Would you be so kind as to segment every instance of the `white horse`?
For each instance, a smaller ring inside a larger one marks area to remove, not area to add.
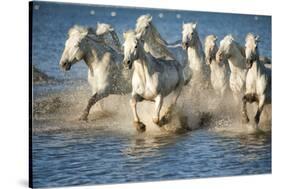
[[[70,70],[71,66],[83,59],[88,68],[88,81],[91,87],[92,91],[92,96],[89,100],[87,106],[83,112],[82,116],[78,119],[83,120],[87,120],[88,115],[91,108],[95,103],[111,94],[123,94],[129,92],[128,81],[122,73],[122,56],[107,44],[105,42],[104,38],[101,34],[108,33],[105,31],[98,33],[101,35],[97,35],[96,30],[91,28],[87,28],[79,26],[74,26],[69,30],[68,34],[68,38],[65,43],[65,47],[63,53],[61,57],[60,64],[61,68],[67,71]],[[111,33],[115,31],[111,28]],[[118,43],[115,45],[118,46]]]
[[[192,72],[191,85],[194,86],[195,82],[198,87],[198,84],[204,86],[204,87],[208,86],[209,73],[209,69],[205,63],[203,62],[205,61],[204,54],[201,42],[196,28],[198,24],[194,23],[183,23],[182,29],[182,47],[187,51],[188,63],[189,66]]]
[[[221,40],[219,49],[216,54],[216,60],[219,62],[224,61],[222,60],[227,59],[229,64],[230,71],[231,71],[229,80],[229,84],[231,91],[232,89],[233,94],[236,104],[240,103],[245,90],[245,85],[246,75],[247,71],[245,61],[245,57],[243,56],[244,52],[243,48],[237,43],[231,35],[226,35],[223,40]]]
[[[205,59],[206,63],[210,66],[211,74],[211,83],[214,90],[220,97],[223,97],[228,87],[228,71],[224,60],[220,62],[216,61],[216,54],[218,50],[218,48],[216,44],[217,38],[215,35],[208,35],[205,39],[205,46],[204,44]]]
[[[182,49],[180,45],[171,45],[166,42],[162,37],[152,22],[152,16],[148,14],[138,17],[136,24],[135,31],[135,32],[138,38],[142,39],[144,42],[144,50],[149,53],[154,57],[158,59],[160,58],[166,60],[175,60],[177,61],[184,67],[183,72],[184,72],[185,84],[187,84],[191,78],[191,72],[188,66],[187,67],[185,63],[186,55],[185,57],[183,52],[182,54]]]
[[[173,60],[169,60],[157,59],[153,57],[150,53],[146,53],[144,49],[144,45],[141,39],[140,40],[134,31],[129,31],[123,34],[125,40],[124,45],[124,58],[123,63],[127,68],[131,69],[134,64],[134,70],[132,80],[132,97],[130,101],[131,107],[133,112],[134,120],[134,125],[136,126],[137,130],[142,132],[145,131],[145,126],[140,120],[136,108],[137,103],[143,100],[155,101],[155,113],[153,117],[153,122],[160,126],[167,121],[166,115],[169,115],[169,112],[176,102],[184,84],[184,80],[183,76],[182,67],[177,61]],[[168,111],[160,120],[160,113],[162,106],[163,102],[163,98],[171,93],[173,93],[173,100],[171,105],[168,109]]]
[[[169,51],[167,46],[168,44],[161,36],[152,22],[152,16],[148,14],[147,15],[143,15],[138,18],[136,24],[135,32],[138,37],[144,40],[144,48],[146,52],[150,52],[150,54],[156,58],[161,58],[167,60],[175,60],[175,58],[171,52]]]
[[[249,33],[246,37],[245,42],[246,42],[245,46],[246,64],[248,71],[246,79],[246,92],[243,98],[243,110],[242,112],[243,122],[248,123],[249,121],[246,104],[256,102],[258,107],[257,111],[255,115],[255,125],[257,129],[259,122],[261,113],[265,104],[271,104],[271,69],[266,68],[263,63],[261,63],[259,59],[258,42],[258,36],[254,36],[253,34]]]

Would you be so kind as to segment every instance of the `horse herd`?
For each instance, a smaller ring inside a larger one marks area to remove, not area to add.
[[[137,110],[137,103],[146,100],[155,102],[155,111],[152,119],[154,123],[160,126],[168,122],[172,111],[181,92],[184,86],[188,87],[192,90],[200,90],[205,87],[211,86],[218,96],[223,98],[228,87],[232,91],[236,104],[242,107],[242,121],[245,123],[249,122],[246,104],[256,102],[258,107],[254,118],[256,128],[258,128],[261,113],[265,104],[271,103],[271,67],[265,66],[271,63],[269,59],[259,55],[258,45],[259,37],[249,33],[245,39],[246,42],[245,47],[240,46],[231,35],[225,36],[220,42],[218,47],[216,35],[209,35],[205,38],[204,49],[203,48],[198,33],[196,23],[183,23],[182,30],[182,42],[181,47],[187,52],[187,61],[179,62],[171,51],[172,46],[167,43],[161,36],[152,22],[152,16],[148,15],[142,15],[137,20],[135,29],[123,33],[124,43],[122,46],[114,29],[111,25],[103,23],[98,23],[96,28],[88,28],[80,26],[75,26],[70,28],[63,53],[61,57],[60,64],[61,68],[65,70],[69,70],[73,64],[83,59],[88,68],[88,81],[92,89],[92,95],[79,120],[87,120],[88,115],[91,108],[95,103],[111,94],[122,94],[131,92],[132,96],[130,102],[133,114],[134,125],[139,132],[145,131],[145,126],[140,120]],[[163,100],[167,95],[172,95],[172,100],[166,112],[160,118],[160,112],[163,104]],[[133,73],[127,74],[127,70],[133,68]]]

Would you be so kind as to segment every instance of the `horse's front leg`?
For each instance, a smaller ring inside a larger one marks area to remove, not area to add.
[[[146,130],[145,125],[141,122],[140,121],[139,117],[137,113],[137,102],[143,101],[142,100],[142,99],[139,95],[135,94],[136,95],[132,95],[132,97],[130,101],[130,104],[132,109],[134,120],[133,124],[136,128],[138,132],[144,132]]]
[[[160,113],[163,103],[163,99],[162,95],[159,94],[155,99],[155,114],[152,119],[155,124],[159,125],[160,123],[160,118],[159,120]]]
[[[249,121],[249,119],[247,109],[247,103],[248,97],[246,96],[250,94],[247,94],[243,96],[242,101],[242,122],[244,123],[248,123]]]
[[[95,103],[107,96],[107,95],[95,93],[89,100],[87,105],[79,119],[80,120],[86,121],[88,120],[88,116],[91,108]]]
[[[178,98],[181,92],[182,88],[180,87],[178,87],[173,93],[172,99],[172,103],[170,105],[167,109],[167,110],[163,116],[160,121],[162,125],[163,124],[164,124],[170,121],[172,116],[172,112],[176,104]]]
[[[265,101],[265,95],[261,95],[258,100],[258,109],[255,116],[255,125],[257,130],[258,126],[260,120],[260,116],[263,110],[264,105]]]

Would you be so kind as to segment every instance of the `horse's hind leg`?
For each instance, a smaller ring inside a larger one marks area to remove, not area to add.
[[[145,130],[145,126],[141,121],[140,123],[139,115],[138,117],[136,106],[137,106],[137,102],[139,102],[143,100],[142,97],[138,96],[140,95],[134,94],[136,95],[133,95],[130,101],[130,104],[133,112],[134,122],[135,123],[133,123],[136,128],[138,132],[144,132]]]
[[[93,105],[97,102],[107,96],[103,94],[101,94],[95,93],[89,100],[87,105],[79,119],[80,120],[87,121],[90,110]]]

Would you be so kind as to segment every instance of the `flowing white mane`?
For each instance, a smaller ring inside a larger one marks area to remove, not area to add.
[[[231,45],[234,41],[234,37],[230,34],[226,36],[223,38],[224,39],[220,41],[220,46],[224,49],[225,49]]]
[[[243,56],[245,57],[245,48],[237,43],[233,36],[230,34],[226,36],[225,36],[223,40],[221,40],[220,45],[223,48],[221,49],[225,49],[227,48],[231,45],[234,44],[238,49],[242,55]]]
[[[101,36],[104,38],[106,44],[111,45],[109,46],[116,48],[114,49],[121,53],[121,45],[118,37],[117,34],[114,29],[110,24],[103,23],[99,23],[99,21],[97,24],[96,35]],[[110,35],[112,39],[113,40],[106,38],[107,34],[111,34]]]
[[[73,27],[69,29],[68,33],[68,37],[71,38],[77,38],[81,39],[87,35],[88,33],[88,28],[81,26],[78,25],[74,25]]]
[[[204,48],[205,46],[205,56],[211,56],[208,58],[215,58],[215,53],[217,52],[217,48],[216,44],[217,38],[215,35],[208,35],[205,39]],[[214,48],[212,52],[209,50],[212,48]]]
[[[152,22],[152,16],[148,14],[147,15],[143,15],[138,18],[136,23],[136,27],[135,31],[137,35],[145,41],[145,50],[150,53],[157,58],[162,58],[164,57],[170,59],[174,59],[173,55],[171,54],[167,48],[168,43],[163,39]]]
[[[77,25],[74,25],[73,27],[69,29],[68,34],[68,38],[74,40],[78,40],[76,41],[81,42],[82,39],[87,36],[93,40],[97,42],[104,42],[102,36],[98,36],[95,31],[96,29],[88,27],[81,26]]]
[[[155,39],[155,42],[162,46],[166,46],[167,44],[167,42],[162,38],[160,34],[155,27],[152,22],[152,16],[148,14],[147,15],[143,15],[141,16],[137,19],[136,28],[136,33],[143,33],[146,28],[146,27],[150,26],[151,30],[151,32],[147,33],[153,39]]]

